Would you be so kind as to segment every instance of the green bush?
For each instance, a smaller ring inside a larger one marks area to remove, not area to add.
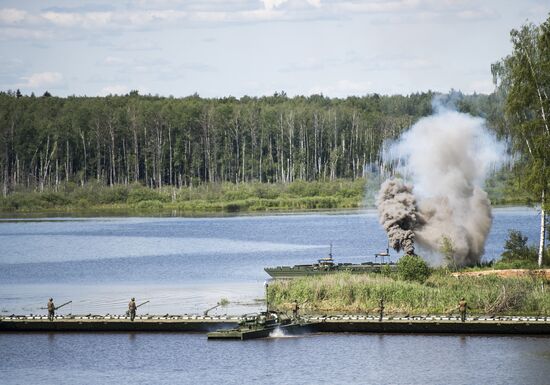
[[[405,255],[401,257],[397,263],[397,269],[399,277],[403,280],[408,281],[416,281],[422,283],[430,276],[431,272],[429,267],[424,259],[419,256],[415,255]]]
[[[519,231],[515,230],[508,230],[508,237],[505,242],[504,251],[501,256],[503,262],[514,263],[519,261],[536,263],[537,259],[537,252],[535,248],[530,248],[527,244],[528,238]]]
[[[129,195],[129,188],[124,185],[117,185],[112,187],[107,187],[100,189],[97,200],[101,204],[126,203]]]
[[[390,277],[393,275],[393,271],[389,264],[385,264],[380,268],[380,272],[382,276],[386,277]]]
[[[163,209],[164,205],[162,201],[156,200],[145,200],[137,203],[135,206],[136,209],[149,210],[159,210]]]
[[[63,194],[55,192],[45,192],[40,195],[40,199],[43,203],[43,207],[55,207],[62,206],[66,205],[69,201]]]
[[[166,195],[161,194],[158,190],[154,190],[149,188],[141,187],[137,187],[130,190],[128,194],[127,203],[131,204],[135,204],[139,202],[146,201],[152,201],[167,202],[170,198]]]
[[[537,269],[538,265],[536,261],[521,260],[517,260],[505,261],[502,260],[495,263],[494,266],[495,269]]]
[[[308,183],[304,181],[298,180],[293,182],[288,186],[287,190],[288,194],[294,196],[303,197],[308,196],[317,195],[318,189],[315,188],[313,183]]]
[[[254,186],[254,191],[255,195],[259,198],[266,199],[276,199],[280,194],[280,189],[278,185],[267,184],[263,183],[256,183]]]

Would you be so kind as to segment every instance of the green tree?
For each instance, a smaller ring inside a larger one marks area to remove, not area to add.
[[[404,280],[409,281],[417,281],[422,283],[430,276],[431,272],[429,267],[425,261],[420,256],[414,255],[403,255],[397,263],[397,269],[399,277]]]
[[[440,245],[439,250],[443,257],[447,266],[452,266],[454,270],[456,268],[455,255],[455,248],[452,239],[446,236],[442,236],[441,240],[440,241]]]
[[[548,208],[548,202],[544,199],[550,189],[550,125],[549,121],[550,105],[550,17],[538,27],[531,23],[524,25],[518,30],[511,30],[511,39],[513,46],[513,52],[507,57],[492,65],[493,78],[498,90],[505,97],[505,108],[506,120],[513,148],[521,154],[521,158],[516,165],[521,184],[536,200],[540,200],[541,208],[540,240],[539,244],[538,263],[542,267],[545,245],[546,215]]]
[[[509,230],[508,237],[505,242],[504,251],[501,256],[503,261],[508,262],[519,260],[526,260],[530,259],[531,255],[530,250],[527,244],[528,238],[519,231],[515,230]]]

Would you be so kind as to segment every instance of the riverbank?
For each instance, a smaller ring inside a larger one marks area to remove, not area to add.
[[[218,213],[303,210],[340,208],[344,209],[361,207],[363,203],[365,182],[361,179],[355,180],[340,180],[321,182],[309,182],[297,181],[285,184],[251,183],[231,184],[233,183],[207,184],[179,188],[167,187],[152,189],[137,185],[119,185],[111,187],[89,184],[83,187],[67,184],[58,189],[41,192],[16,192],[0,198],[0,213],[65,212],[122,213],[136,214],[143,213],[150,214],[177,212],[182,214],[191,213]]]
[[[493,275],[481,276],[465,276],[455,277],[442,272],[435,272],[423,283],[403,281],[378,274],[355,275],[340,273],[319,277],[304,277],[299,279],[274,281],[269,286],[269,303],[276,309],[289,311],[292,302],[295,298],[303,310],[309,313],[326,313],[377,314],[379,310],[379,299],[384,298],[385,314],[393,315],[458,314],[457,306],[460,298],[464,297],[468,303],[470,314],[497,315],[550,315],[550,298],[547,280],[539,277],[520,277],[506,278]]]
[[[178,215],[196,215],[216,213],[294,211],[329,209],[349,209],[374,206],[374,197],[378,187],[364,179],[348,180],[341,179],[330,181],[298,181],[276,184],[252,182],[235,184],[231,183],[213,183],[177,188],[169,186],[157,189],[150,189],[137,184],[106,186],[95,183],[89,183],[84,186],[78,186],[73,183],[62,184],[56,189],[48,189],[42,192],[32,191],[17,191],[0,198],[0,213],[28,214],[33,213],[71,213],[105,215],[164,215],[176,213]],[[527,198],[517,193],[506,193],[501,186],[488,188],[492,202],[497,205],[528,204]]]

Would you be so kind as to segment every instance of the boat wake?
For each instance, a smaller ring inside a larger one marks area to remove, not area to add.
[[[296,336],[290,335],[285,333],[285,331],[279,327],[275,328],[269,335],[270,338],[292,338]]]

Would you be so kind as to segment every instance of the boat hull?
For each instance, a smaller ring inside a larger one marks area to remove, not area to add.
[[[378,273],[381,271],[382,267],[387,266],[392,270],[396,270],[396,264],[388,264],[382,265],[378,264],[374,265],[355,265],[339,267],[335,267],[331,269],[317,269],[313,267],[302,267],[304,266],[295,267],[285,266],[264,268],[264,271],[272,277],[279,279],[289,279],[310,276],[318,276],[345,272],[346,273],[355,274]]]
[[[241,340],[245,340],[263,338],[268,338],[273,331],[280,330],[285,335],[297,335],[306,333],[310,324],[306,323],[292,323],[294,324],[278,325],[278,326],[260,329],[228,329],[207,333],[207,339],[218,339]]]

